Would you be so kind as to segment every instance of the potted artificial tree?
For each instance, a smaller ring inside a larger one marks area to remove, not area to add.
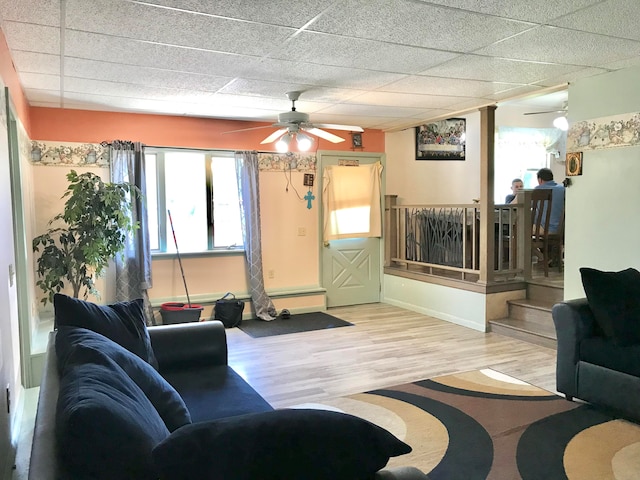
[[[134,232],[140,226],[130,220],[130,198],[140,196],[140,189],[129,183],[104,183],[97,174],[89,172],[79,175],[73,169],[67,175],[67,179],[70,183],[62,198],[67,198],[63,213],[56,215],[49,223],[49,230],[32,240],[34,253],[42,251],[37,261],[37,273],[39,278],[36,283],[46,295],[41,301],[45,305],[49,302],[53,303],[54,294],[69,286],[72,290],[74,297],[79,298],[81,294],[85,300],[91,294],[100,299],[100,294],[95,285],[95,279],[103,275],[110,261],[124,250],[127,234]]]

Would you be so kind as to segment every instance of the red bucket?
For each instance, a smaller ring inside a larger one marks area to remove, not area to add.
[[[175,302],[162,303],[160,310],[163,322],[163,324],[171,324],[193,322],[198,322],[200,319],[200,314],[204,308],[200,305]]]

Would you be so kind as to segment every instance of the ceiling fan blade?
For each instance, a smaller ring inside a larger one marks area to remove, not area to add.
[[[288,129],[284,128],[286,129],[280,129],[274,132],[263,140],[262,142],[261,140],[261,144],[265,144],[270,143],[274,141],[282,135],[288,131]]]
[[[235,130],[222,132],[221,134],[225,134],[236,133],[246,131],[256,130],[259,129],[272,128],[272,125],[264,125],[266,126],[261,126],[248,128]]]
[[[339,143],[345,141],[345,139],[315,127],[311,128],[301,127],[302,130],[329,141],[333,143]]]
[[[566,111],[565,109],[562,109],[558,110],[547,111],[533,112],[527,112],[523,114],[525,115],[534,115],[539,114],[558,113],[566,113]]]
[[[331,129],[336,130],[352,131],[357,132],[364,132],[364,129],[358,126],[343,125],[335,124],[318,124],[314,123],[313,125],[316,127]]]

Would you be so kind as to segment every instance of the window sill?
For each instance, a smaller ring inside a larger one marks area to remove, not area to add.
[[[246,250],[239,248],[234,248],[232,249],[221,249],[198,252],[192,252],[180,253],[180,258],[205,258],[223,256],[236,256],[240,255],[244,256]],[[170,259],[177,258],[178,254],[175,252],[152,252],[151,257],[154,259]]]

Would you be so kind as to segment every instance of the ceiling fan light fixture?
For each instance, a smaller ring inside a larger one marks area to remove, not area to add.
[[[297,133],[296,135],[296,139],[299,151],[308,151],[311,147],[313,142],[312,138],[307,135],[303,133]]]
[[[280,153],[284,153],[288,152],[290,141],[291,143],[291,134],[289,133],[285,133],[278,141],[275,146],[277,151]]]
[[[567,119],[564,115],[560,115],[562,116],[556,117],[553,121],[553,126],[563,131],[567,131],[569,127],[569,125]]]

